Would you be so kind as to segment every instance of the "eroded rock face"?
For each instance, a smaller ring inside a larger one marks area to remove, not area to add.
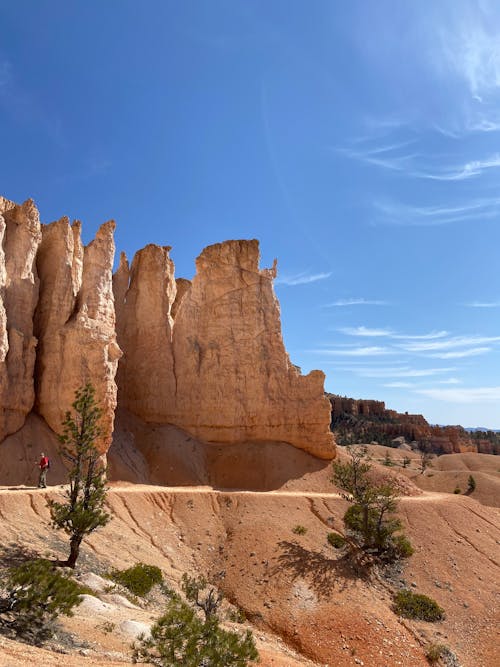
[[[329,430],[330,406],[323,392],[324,374],[317,370],[304,377],[290,361],[282,342],[279,306],[272,287],[276,268],[259,270],[259,243],[255,241],[231,241],[207,247],[196,261],[197,272],[192,283],[182,283],[177,302],[173,268],[166,249],[151,245],[137,254],[132,266],[129,289],[119,308],[119,343],[125,354],[119,373],[120,402],[144,421],[173,424],[208,442],[229,443],[276,441],[289,443],[321,458],[332,458],[334,454],[333,438]],[[116,282],[117,288],[124,283],[120,275]]]
[[[176,376],[172,351],[172,320],[170,312],[176,295],[176,286],[173,263],[169,256],[169,247],[149,245],[136,253],[129,272],[124,256],[115,277],[114,284],[117,313],[118,342],[125,353],[120,365],[117,378],[120,404],[148,422],[172,423],[175,413]],[[123,288],[128,284],[128,289]]]
[[[101,226],[92,242],[84,248],[80,236],[80,222],[70,225],[67,217],[56,222],[43,226],[42,240],[37,259],[38,271],[40,278],[40,297],[36,315],[36,328],[39,339],[39,349],[37,357],[37,411],[55,432],[59,432],[66,412],[74,401],[75,391],[87,382],[91,381],[96,391],[96,398],[103,411],[101,423],[103,434],[98,446],[104,453],[111,445],[116,399],[115,373],[121,352],[116,342],[114,302],[112,288],[112,269],[114,254],[114,221]]]
[[[21,428],[34,403],[34,373],[36,342],[33,332],[33,318],[38,296],[38,279],[35,263],[36,253],[41,240],[41,229],[38,211],[31,199],[21,205],[17,205],[1,197],[0,202],[0,388],[0,440]]]
[[[29,441],[28,419],[38,426],[43,423],[54,434],[60,433],[66,412],[71,409],[76,390],[89,381],[95,386],[97,400],[102,410],[100,450],[104,455],[111,445],[117,397],[115,374],[119,385],[118,401],[123,409],[148,424],[170,425],[205,444],[287,443],[322,458],[332,458],[335,450],[329,428],[329,403],[323,393],[323,374],[317,370],[304,377],[289,359],[282,342],[279,307],[272,284],[277,268],[260,270],[258,241],[231,241],[207,247],[198,258],[195,280],[175,279],[169,247],[149,245],[136,254],[130,268],[124,254],[113,278],[114,222],[102,224],[93,241],[84,248],[81,239],[81,224],[64,218],[47,225],[41,225],[37,209],[31,199],[20,206],[0,196],[0,444],[8,435],[23,431]],[[119,364],[121,343],[126,354]]]

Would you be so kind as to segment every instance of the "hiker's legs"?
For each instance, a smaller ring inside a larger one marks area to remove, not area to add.
[[[47,469],[45,468],[46,469],[41,469],[39,478],[38,487],[41,488],[46,488]]]

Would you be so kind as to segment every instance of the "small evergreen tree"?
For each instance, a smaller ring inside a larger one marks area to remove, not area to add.
[[[259,660],[252,633],[248,630],[243,635],[221,628],[217,614],[217,609],[222,597],[213,589],[200,600],[200,594],[207,585],[205,578],[194,578],[184,575],[182,581],[182,588],[192,606],[175,593],[168,592],[169,600],[165,614],[152,626],[150,638],[140,638],[134,646],[133,663],[144,662],[160,667],[238,667],[246,667],[250,662]],[[196,612],[196,607],[203,611],[204,618],[200,617]]]
[[[403,467],[406,468],[411,464],[411,459],[407,456],[406,455],[403,459]]]
[[[353,536],[354,544],[358,545],[365,551],[370,551],[387,561],[411,555],[414,551],[404,535],[396,535],[402,528],[401,522],[392,516],[396,510],[398,490],[394,482],[390,481],[378,485],[371,480],[369,474],[371,467],[365,460],[367,456],[366,446],[359,448],[348,448],[350,459],[347,463],[333,462],[334,474],[332,481],[344,491],[343,497],[352,504],[344,516],[344,524]]]
[[[72,608],[81,602],[81,587],[73,580],[55,570],[52,562],[42,559],[27,562],[10,569],[5,576],[2,585],[6,595],[0,597],[0,624],[18,636],[33,644],[39,644],[53,635],[55,619],[61,614],[73,616]]]
[[[476,488],[476,483],[475,479],[471,474],[468,479],[468,484],[467,491],[469,494],[473,492]]]
[[[74,568],[76,563],[83,538],[110,521],[110,515],[104,509],[106,494],[106,470],[100,463],[100,455],[95,445],[95,441],[102,433],[98,423],[102,413],[95,400],[95,389],[88,383],[75,392],[75,401],[72,405],[74,412],[73,416],[69,411],[63,424],[63,434],[59,437],[62,444],[61,454],[73,464],[69,474],[70,487],[66,494],[66,502],[58,502],[50,499],[48,503],[54,528],[64,530],[70,537],[70,552],[67,560],[59,564]]]

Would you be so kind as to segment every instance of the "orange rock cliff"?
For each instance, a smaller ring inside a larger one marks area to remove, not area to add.
[[[318,370],[303,377],[289,359],[282,340],[279,305],[272,287],[277,268],[259,270],[259,248],[257,240],[228,241],[208,247],[198,257],[193,281],[175,278],[169,247],[150,245],[136,253],[130,268],[124,253],[114,277],[114,221],[103,224],[90,244],[82,246],[79,223],[64,218],[44,226],[32,199],[20,206],[0,196],[0,447],[26,461],[17,468],[27,471],[38,446],[50,441],[50,433],[59,433],[64,416],[73,401],[76,388],[91,380],[103,412],[101,450],[105,454],[112,443],[116,406],[145,423],[175,426],[204,443],[235,444],[270,442],[286,443],[324,460],[335,457],[335,446],[330,429],[330,404],[323,391],[324,375]],[[16,481],[11,473],[9,483]]]

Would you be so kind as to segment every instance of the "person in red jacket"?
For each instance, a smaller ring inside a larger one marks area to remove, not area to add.
[[[48,470],[50,466],[49,460],[47,456],[42,452],[41,454],[41,458],[38,465],[40,469],[39,479],[38,484],[38,488],[46,488],[47,486],[46,479]]]

